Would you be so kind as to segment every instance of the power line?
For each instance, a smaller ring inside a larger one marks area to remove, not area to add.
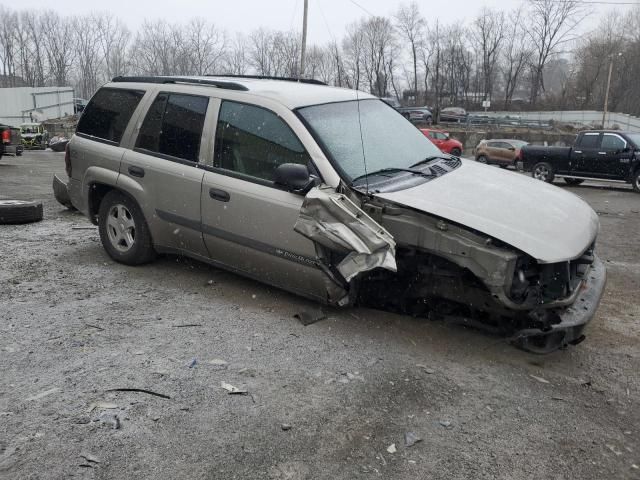
[[[359,8],[372,17],[373,17],[376,16],[366,9],[361,5],[354,0],[350,0],[350,2]]]

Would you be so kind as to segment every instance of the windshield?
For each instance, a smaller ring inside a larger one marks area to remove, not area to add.
[[[634,133],[627,133],[626,135],[632,142],[636,147],[636,148],[640,148],[640,134]]]
[[[414,126],[396,111],[377,99],[361,100],[327,104],[301,108],[299,112],[309,125],[334,161],[340,173],[350,181],[367,173],[384,169],[407,168],[430,156],[441,156],[442,152]]]

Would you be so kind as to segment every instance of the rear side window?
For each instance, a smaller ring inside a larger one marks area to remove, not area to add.
[[[601,135],[597,134],[584,134],[579,142],[579,146],[583,148],[598,148],[600,142],[599,140]]]
[[[287,124],[273,112],[259,107],[232,102],[225,101],[221,104],[216,133],[215,144],[214,167],[232,171],[267,181],[273,181],[276,167],[285,163],[310,164],[310,158],[300,141]]]
[[[602,139],[601,148],[604,150],[623,150],[626,146],[626,142],[620,137],[616,135],[610,134],[604,134]]]
[[[101,139],[118,144],[121,140],[125,130],[133,113],[144,95],[144,91],[138,91],[119,89],[103,88],[96,93],[83,112],[79,121],[77,129],[78,133]]]
[[[208,98],[199,96],[176,94],[160,93],[151,106],[146,116],[139,133],[136,147],[152,152],[194,162],[198,161],[199,151],[208,102]]]

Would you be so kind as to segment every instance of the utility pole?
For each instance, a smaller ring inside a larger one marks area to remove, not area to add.
[[[611,55],[608,74],[607,84],[605,93],[604,108],[603,113],[602,128],[605,129],[605,123],[607,114],[608,106],[609,93],[613,67],[614,57],[615,56]]]
[[[302,78],[304,74],[305,64],[306,42],[307,34],[307,29],[308,7],[308,0],[304,0],[303,26],[302,39],[301,51],[300,64],[300,69],[298,74],[298,78]]]

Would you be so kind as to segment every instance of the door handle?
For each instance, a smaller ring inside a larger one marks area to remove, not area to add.
[[[606,155],[606,152],[598,152],[599,155]]]
[[[578,150],[574,150],[574,153],[581,154],[584,152]]]
[[[223,190],[212,188],[209,190],[209,194],[211,198],[217,200],[225,202],[229,202],[230,198],[230,197],[229,193]]]
[[[144,177],[145,173],[144,169],[140,167],[133,166],[129,166],[128,168],[128,172],[131,176],[140,177],[140,178]]]

